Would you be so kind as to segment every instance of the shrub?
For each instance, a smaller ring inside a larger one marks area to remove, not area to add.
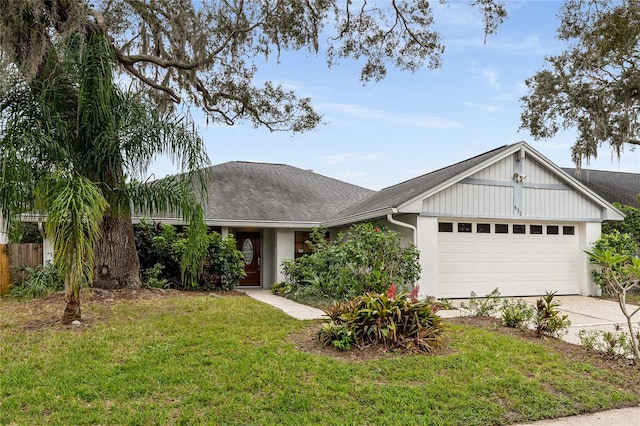
[[[582,345],[588,349],[600,352],[604,358],[619,358],[628,359],[633,355],[632,344],[631,340],[628,334],[624,332],[620,332],[620,326],[616,324],[614,332],[598,330],[587,331],[583,329],[579,331],[578,336]]]
[[[64,282],[58,271],[51,262],[47,262],[44,266],[31,267],[25,266],[15,268],[15,271],[25,273],[27,277],[22,280],[13,284],[6,296],[22,300],[38,298],[60,291],[64,290]]]
[[[640,243],[640,209],[635,207],[614,202],[613,205],[624,213],[625,217],[623,221],[604,221],[602,224],[602,234],[610,234],[616,231],[622,234],[629,234],[638,246]],[[634,252],[629,254],[633,255],[637,253]]]
[[[207,243],[207,255],[198,281],[188,288],[181,282],[181,265],[183,256],[188,243],[187,232],[181,232],[172,225],[156,223],[148,220],[144,220],[134,228],[142,275],[154,286],[171,284],[175,287],[190,290],[203,290],[216,289],[231,290],[245,274],[242,253],[237,249],[235,240],[233,236],[223,237],[215,231],[206,235]],[[157,265],[161,265],[160,270]]]
[[[536,305],[536,311],[534,316],[535,328],[539,337],[547,336],[559,338],[566,334],[571,323],[568,319],[568,315],[561,315],[558,308],[561,304],[561,302],[554,300],[555,292],[547,292],[545,296],[537,300]]]
[[[404,292],[394,296],[391,286],[389,293],[378,293],[370,292],[346,302],[336,302],[329,308],[325,309],[325,313],[329,316],[330,322],[324,325],[319,333],[319,341],[326,345],[331,344],[335,347],[342,349],[355,345],[361,348],[373,345],[383,345],[385,349],[400,348],[417,352],[430,353],[443,344],[444,334],[444,325],[441,319],[434,311],[429,301],[425,300],[416,300],[408,293]]]
[[[314,252],[294,260],[285,260],[282,265],[287,282],[292,286],[292,292],[305,287],[313,287],[316,293],[335,299],[350,299],[367,292],[384,292],[394,283],[405,289],[412,288],[420,275],[419,253],[414,246],[402,247],[400,235],[381,226],[368,223],[354,225],[345,233],[340,233],[334,241],[328,241],[324,229],[313,229],[309,243]]]
[[[168,280],[160,277],[164,268],[162,264],[156,263],[153,267],[142,270],[143,280],[143,285],[148,288],[166,288],[170,286]]]
[[[612,229],[609,233],[603,234],[594,244],[593,253],[608,251],[614,255],[633,256],[637,253],[638,247],[638,243],[631,234],[619,232],[617,229]],[[601,270],[592,270],[591,273],[595,282],[600,288],[604,295],[613,296],[611,290],[608,286]],[[590,256],[590,259],[593,263],[595,260],[594,256]],[[619,266],[614,272],[619,272],[620,268]]]
[[[522,299],[515,302],[508,300],[504,301],[502,308],[502,319],[504,324],[509,327],[516,328],[526,328],[534,315],[534,309],[525,303]]]
[[[208,235],[208,240],[207,259],[204,266],[204,281],[210,286],[215,288],[218,287],[224,290],[232,290],[245,275],[243,255],[237,248],[235,238],[231,235],[224,239],[218,232],[213,232]]]
[[[496,315],[500,310],[500,306],[501,302],[499,289],[495,288],[492,292],[488,294],[482,299],[478,298],[475,292],[471,291],[468,308],[472,316],[485,317],[491,317]],[[461,307],[465,308],[465,304],[461,304]]]

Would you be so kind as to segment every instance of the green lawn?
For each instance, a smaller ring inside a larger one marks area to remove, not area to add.
[[[83,328],[66,328],[58,324],[40,326],[32,320],[48,320],[64,306],[33,302],[19,304],[0,299],[0,424],[141,424],[292,424],[355,424],[449,425],[508,424],[640,403],[638,391],[621,389],[624,373],[606,372],[590,362],[573,362],[541,344],[470,327],[452,325],[448,333],[450,354],[435,356],[407,355],[378,360],[348,361],[299,351],[289,337],[311,323],[297,321],[270,307],[246,297],[213,297],[205,295],[177,295],[158,299],[116,300],[107,304],[85,302],[83,313],[89,324]]]

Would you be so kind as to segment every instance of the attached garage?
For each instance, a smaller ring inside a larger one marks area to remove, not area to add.
[[[543,295],[548,291],[564,294],[596,295],[598,290],[591,280],[589,259],[585,253],[601,235],[602,220],[623,220],[623,215],[605,199],[539,153],[525,142],[504,146],[382,190],[341,212],[339,216],[325,223],[326,227],[344,226],[354,222],[375,220],[401,232],[407,243],[413,242],[420,252],[422,274],[419,283],[421,296],[434,296],[440,298],[468,298],[471,292],[483,297],[497,287],[503,296],[530,296]]]
[[[547,291],[555,291],[562,295],[579,294],[580,288],[578,280],[580,260],[579,240],[575,224],[559,224],[554,222],[516,223],[495,222],[439,221],[438,228],[438,278],[439,296],[447,298],[467,298],[473,290],[478,296],[484,296],[497,287],[503,296],[526,296],[543,294]]]

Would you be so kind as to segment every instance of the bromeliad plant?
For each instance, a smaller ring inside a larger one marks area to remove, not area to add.
[[[430,353],[443,344],[445,328],[441,318],[436,314],[437,310],[429,300],[418,300],[417,295],[418,287],[414,287],[413,292],[396,294],[396,288],[393,284],[386,293],[378,293],[370,292],[346,302],[336,302],[324,311],[330,320],[319,332],[319,341],[325,345],[330,344],[339,349],[347,350],[353,345],[362,348],[375,345],[383,346],[385,350],[398,348],[417,352]]]

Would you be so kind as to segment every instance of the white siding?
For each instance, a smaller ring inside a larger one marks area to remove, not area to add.
[[[500,217],[511,216],[513,209],[513,188],[501,186],[494,186],[467,184],[456,184],[451,187],[446,189],[423,201],[423,212],[434,214],[449,214],[488,217]]]
[[[422,213],[432,216],[448,216],[478,218],[524,218],[558,220],[587,220],[598,221],[602,219],[602,212],[600,207],[581,195],[541,164],[528,157],[519,162],[511,155],[465,179],[423,200],[422,205]],[[527,178],[517,182],[514,178],[516,171]]]
[[[602,214],[600,208],[587,200],[573,190],[566,189],[524,188],[524,198],[523,202],[524,206],[524,217],[541,218],[572,218],[600,220]]]
[[[510,182],[514,172],[513,160],[511,156],[510,156],[478,172],[470,177],[474,179],[491,180]]]

